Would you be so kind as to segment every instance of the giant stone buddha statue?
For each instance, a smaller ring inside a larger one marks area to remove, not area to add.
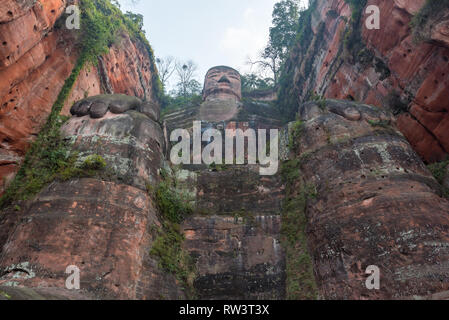
[[[218,66],[210,69],[207,73],[205,77],[203,94],[203,98],[205,101],[218,100],[233,100],[240,101],[242,97],[241,90],[241,78],[239,72],[230,67],[224,66]]]
[[[205,77],[203,93],[203,99],[204,101],[200,109],[200,119],[204,121],[226,121],[231,119],[238,113],[238,109],[241,104],[242,93],[241,92],[241,78],[239,72],[232,68],[225,66],[218,66],[210,69],[207,73]]]

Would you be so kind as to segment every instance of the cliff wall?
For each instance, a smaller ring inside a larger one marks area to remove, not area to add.
[[[284,70],[284,88],[280,94],[280,101],[286,109],[296,112],[298,104],[319,96],[325,98],[355,100],[393,111],[399,128],[422,158],[427,162],[442,161],[449,151],[448,119],[449,101],[448,96],[449,80],[449,4],[445,1],[438,1],[435,9],[423,0],[416,1],[398,0],[391,1],[379,0],[361,1],[362,9],[357,9],[357,1],[333,0],[312,0],[312,7],[302,16],[302,24],[297,43],[293,50]],[[380,10],[380,29],[369,30],[365,25],[365,21],[369,15],[365,13],[365,8],[370,5],[377,5]]]
[[[164,139],[158,117],[153,118],[135,109],[117,114],[107,111],[102,118],[95,118],[90,115],[72,117],[61,129],[61,134],[70,147],[70,154],[74,161],[65,172],[39,192],[33,199],[18,206],[3,209],[0,218],[0,286],[39,289],[58,288],[64,292],[55,293],[63,298],[106,299],[181,299],[186,296],[177,278],[162,267],[150,252],[164,224],[158,205],[148,191],[149,186],[156,187],[161,180],[159,173],[164,161]],[[93,105],[121,105],[125,110],[137,106],[140,111],[145,103],[138,99],[126,98],[122,95],[101,95],[84,101]],[[81,291],[64,293],[66,275],[64,270],[72,264],[80,269]]]
[[[443,293],[449,289],[448,249],[449,232],[449,201],[442,196],[442,189],[411,146],[395,127],[387,123],[394,117],[373,106],[338,100],[327,100],[323,103],[309,102],[302,105],[299,110],[297,124],[291,132],[294,143],[293,156],[290,161],[290,181],[287,185],[287,199],[307,199],[305,207],[297,206],[291,210],[303,210],[307,220],[306,234],[320,296],[326,299],[406,299]],[[366,286],[366,271],[369,266],[376,266],[380,269],[381,284],[379,290],[369,290]]]
[[[66,28],[65,21],[68,16],[65,12],[67,6],[74,3],[80,5],[79,1],[53,0],[29,1],[17,1],[7,0],[0,10],[0,193],[15,175],[30,144],[40,131],[65,83],[76,65],[86,38],[83,32],[83,19],[81,19],[81,30],[70,30]],[[154,100],[155,94],[153,81],[154,71],[153,58],[147,45],[125,29],[116,33],[114,41],[96,63],[85,63],[65,100],[61,115],[68,115],[71,105],[82,98],[103,93],[121,93],[138,97],[143,99]]]

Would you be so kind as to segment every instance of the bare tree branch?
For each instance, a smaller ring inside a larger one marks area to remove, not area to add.
[[[175,71],[176,64],[175,60],[172,56],[168,56],[164,58],[157,58],[156,61],[157,67],[159,72],[159,76],[161,81],[164,88],[166,88],[168,81],[171,77]]]
[[[178,85],[180,90],[180,94],[184,96],[188,96],[188,90],[189,84],[193,78],[194,75],[197,69],[197,65],[191,60],[190,60],[186,62],[177,62],[175,66],[176,71],[178,78]]]

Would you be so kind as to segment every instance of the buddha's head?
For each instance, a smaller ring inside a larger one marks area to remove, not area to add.
[[[239,72],[232,68],[224,66],[218,66],[212,68],[207,72],[204,83],[203,96],[203,100],[210,100],[214,99],[223,100],[235,100],[240,101],[242,97],[241,92],[241,78]]]

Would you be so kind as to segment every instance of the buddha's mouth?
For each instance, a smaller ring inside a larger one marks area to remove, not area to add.
[[[222,83],[218,83],[218,86],[217,84],[216,88],[225,89],[232,89],[231,84],[230,82],[220,82]]]
[[[210,89],[206,90],[204,95],[205,97],[216,94],[221,94],[219,93],[231,95],[237,98],[237,99],[241,99],[240,98],[233,88],[229,85],[231,84],[223,83]]]

